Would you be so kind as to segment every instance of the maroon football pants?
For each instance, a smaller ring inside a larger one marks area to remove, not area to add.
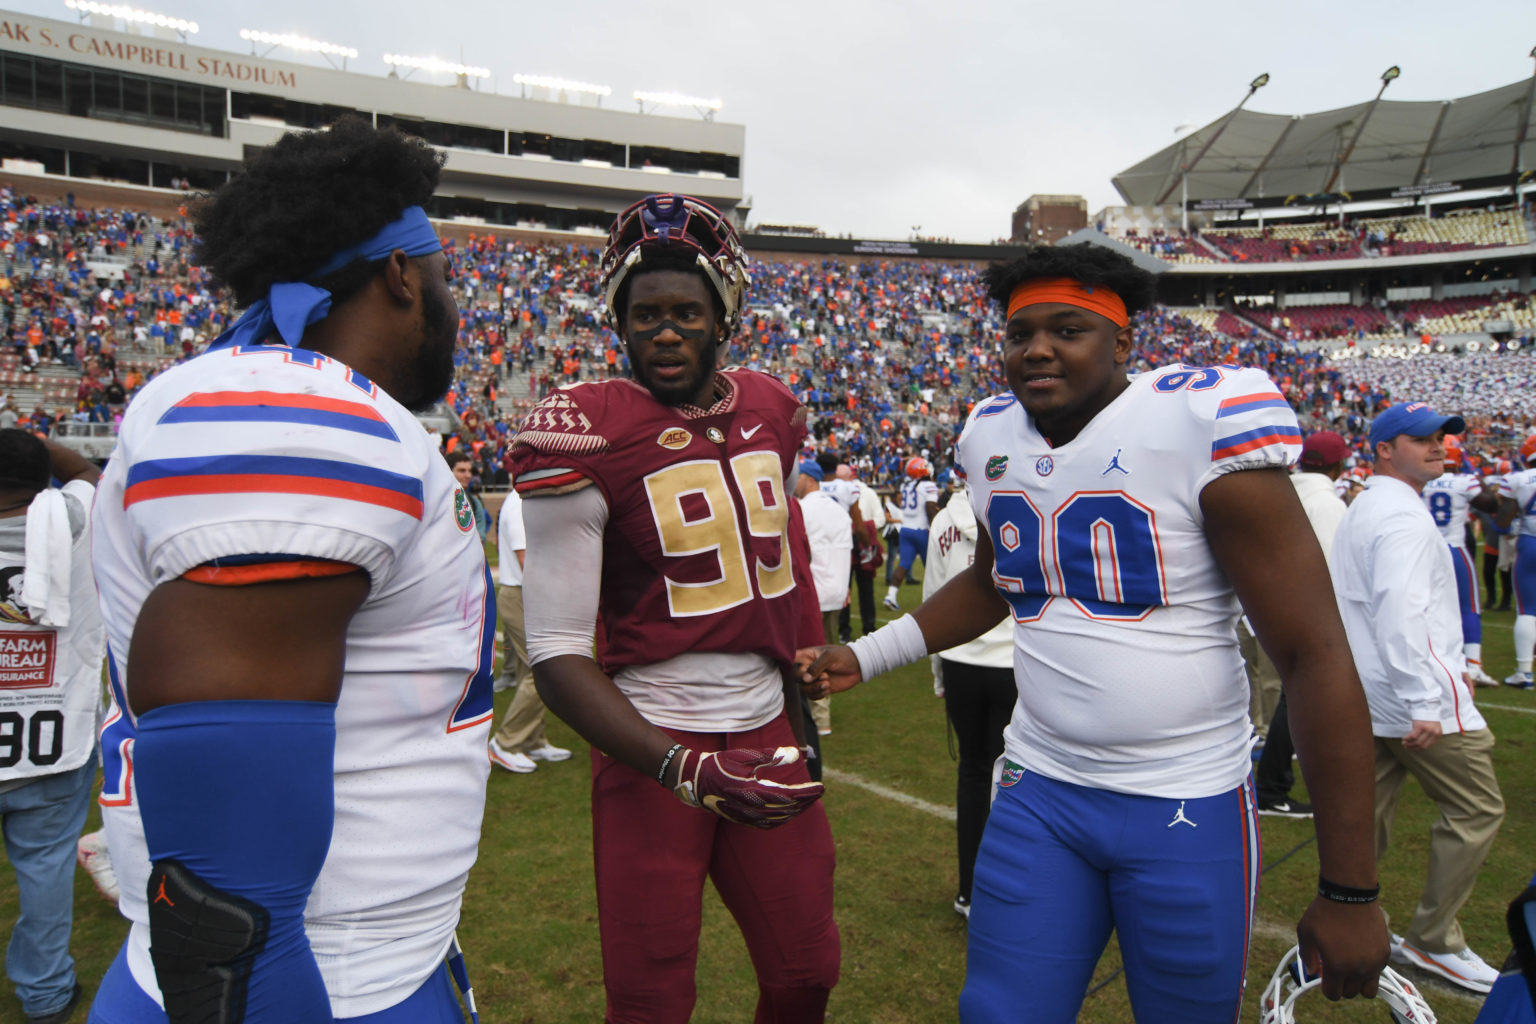
[[[687,806],[648,776],[594,750],[592,803],[595,872],[609,1024],[681,1024],[689,1020],[696,998],[695,974],[704,880],[708,875],[742,931],[760,985],[754,1024],[784,1024],[821,1021],[840,968],[840,938],[833,918],[834,851],[827,816],[820,801],[788,823],[767,831],[728,822],[706,810]],[[697,752],[795,744],[784,714],[763,727],[742,733],[714,734],[664,730]]]

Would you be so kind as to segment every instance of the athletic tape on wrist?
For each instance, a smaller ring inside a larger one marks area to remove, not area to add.
[[[875,676],[926,657],[928,653],[927,644],[920,627],[911,615],[904,616],[872,633],[858,639],[849,645],[859,664],[862,677],[866,682]]]

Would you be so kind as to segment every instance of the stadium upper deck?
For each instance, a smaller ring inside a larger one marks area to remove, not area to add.
[[[347,111],[419,135],[448,153],[432,215],[503,225],[600,232],[639,193],[684,190],[731,212],[741,208],[745,129],[739,125],[700,119],[649,115],[360,73],[227,52],[142,34],[0,10],[0,156],[4,169],[161,187],[211,188],[240,165],[248,149],[272,143],[287,129],[323,127]]]

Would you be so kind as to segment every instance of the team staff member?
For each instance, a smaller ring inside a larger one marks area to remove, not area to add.
[[[523,598],[523,567],[527,556],[521,497],[514,490],[508,492],[497,516],[498,579],[498,616],[503,632],[503,676],[516,690],[499,729],[490,739],[488,751],[492,763],[514,773],[529,773],[536,770],[539,762],[563,762],[571,757],[571,751],[554,745],[547,739],[544,722],[545,707],[538,694],[527,658]]]
[[[530,659],[543,700],[592,744],[594,857],[609,1022],[682,1022],[692,1013],[703,882],[709,876],[744,933],[759,983],[757,1022],[821,1021],[839,966],[838,934],[832,916],[833,846],[825,812],[797,749],[805,745],[791,663],[802,609],[786,527],[795,459],[805,434],[805,411],[777,378],[746,370],[716,372],[717,350],[737,327],[747,282],[745,256],[729,223],[712,207],[688,196],[648,196],[619,214],[601,258],[601,281],[608,317],[624,342],[635,377],[580,384],[554,392],[531,411],[513,442],[515,485],[523,496],[529,555],[525,580]],[[594,622],[603,626],[593,660]]]
[[[96,772],[95,733],[99,717],[103,632],[90,565],[91,540],[88,517],[100,472],[80,454],[16,428],[0,430],[0,636],[6,653],[0,660],[0,707],[12,720],[4,767],[0,769],[0,813],[7,854],[15,873],[19,915],[7,946],[6,969],[28,1024],[61,1024],[71,1016],[82,994],[69,950],[72,922],[75,846],[85,822]],[[50,488],[51,477],[63,481],[60,489]]]
[[[807,460],[801,463],[794,495],[800,504],[810,547],[816,599],[821,612],[824,638],[837,637],[838,616],[847,606],[854,545],[854,525],[841,499],[822,487],[824,468],[819,462]],[[830,696],[811,702],[812,716],[819,736],[831,734]]]
[[[958,871],[958,891],[954,903],[955,911],[969,918],[975,861],[990,809],[992,767],[1004,750],[1003,735],[1018,697],[1013,672],[1012,625],[1005,618],[975,640],[931,656],[936,688],[944,700],[947,717],[954,730],[959,750],[956,791]],[[979,527],[967,497],[955,496],[940,510],[931,523],[923,584],[924,601],[932,596],[951,578],[969,570],[974,560]]]
[[[1231,1022],[1240,1011],[1257,879],[1257,819],[1249,776],[1247,692],[1234,629],[1240,601],[1290,693],[1292,731],[1316,806],[1320,891],[1297,926],[1304,959],[1331,998],[1373,993],[1389,951],[1370,848],[1368,716],[1331,597],[1324,559],[1285,473],[1301,442],[1294,415],[1269,379],[1258,371],[1174,366],[1127,378],[1134,314],[1152,302],[1153,279],[1121,255],[1082,245],[1032,248],[1019,260],[988,270],[989,295],[1007,311],[1001,359],[1012,393],[977,403],[957,446],[981,530],[974,562],[913,613],[854,643],[822,652],[804,676],[813,693],[841,690],[907,661],[961,644],[1012,613],[1019,701],[1005,736],[1006,761],[976,865],[962,1021],[1015,1021],[1021,1005],[1043,1024],[1074,1020],[1111,929],[1118,931],[1133,1012],[1142,1021]]]
[[[1491,758],[1494,740],[1475,704],[1462,649],[1462,629],[1451,555],[1420,492],[1444,470],[1444,435],[1465,429],[1461,417],[1439,415],[1425,403],[1398,403],[1375,417],[1369,435],[1376,468],[1363,494],[1349,507],[1335,538],[1332,562],[1338,601],[1370,710],[1375,752],[1375,843],[1378,860],[1387,850],[1402,784],[1411,773],[1442,812],[1432,830],[1428,878],[1417,909],[1400,942],[1394,937],[1393,957],[1478,992],[1488,992],[1498,972],[1469,949],[1455,914],[1468,898],[1505,812]]]
[[[112,706],[101,734],[105,778],[100,799],[130,936],[102,982],[89,1019],[100,1024],[160,1024],[222,1019],[250,1024],[436,1024],[462,1020],[446,967],[468,871],[477,853],[489,765],[484,752],[491,720],[494,596],[468,498],[413,414],[438,402],[451,381],[458,320],[447,259],[421,205],[432,197],[443,158],[423,142],[346,118],[327,130],[283,135],[197,210],[198,260],[247,311],[205,354],[160,374],[133,399],[94,507],[94,564],[108,640]]]

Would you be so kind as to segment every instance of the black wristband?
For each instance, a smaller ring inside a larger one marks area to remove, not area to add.
[[[685,746],[680,743],[675,743],[668,751],[664,757],[656,776],[658,782],[665,787],[665,773],[676,756]]]
[[[1320,875],[1318,881],[1318,895],[1331,901],[1352,904],[1366,904],[1376,902],[1380,891],[1379,884],[1371,888],[1357,888],[1340,885],[1329,881]]]

